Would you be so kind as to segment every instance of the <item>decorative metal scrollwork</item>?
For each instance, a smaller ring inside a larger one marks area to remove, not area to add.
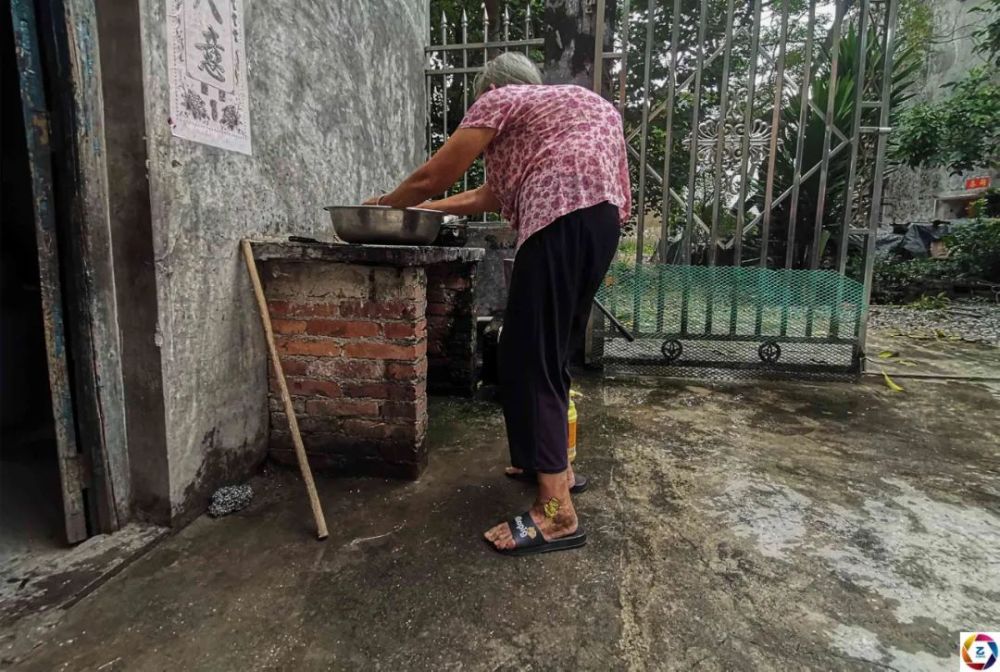
[[[776,341],[770,340],[761,344],[758,350],[758,355],[763,362],[771,364],[778,362],[782,353],[780,345]]]
[[[714,159],[720,136],[722,137],[723,153],[723,165],[727,166],[739,162],[742,157],[744,139],[745,135],[750,165],[756,165],[766,156],[770,141],[770,124],[760,119],[753,120],[748,131],[742,119],[729,118],[722,124],[719,119],[709,119],[699,123],[697,135],[698,159],[711,165]],[[691,141],[689,136],[687,143]]]
[[[683,353],[683,344],[678,340],[665,340],[661,347],[661,352],[666,361],[669,363],[676,361]]]

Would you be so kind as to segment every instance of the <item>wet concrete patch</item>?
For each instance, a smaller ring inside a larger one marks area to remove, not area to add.
[[[1000,621],[997,605],[998,567],[990,554],[1000,538],[1000,403],[987,387],[932,382],[895,395],[879,385],[776,383],[711,385],[667,382],[653,387],[581,382],[579,467],[595,484],[576,501],[592,542],[582,551],[518,560],[496,556],[478,537],[487,526],[528,506],[531,488],[504,478],[504,430],[499,408],[489,404],[435,400],[431,408],[431,465],[414,484],[361,478],[319,481],[332,535],[324,545],[312,540],[307,506],[294,472],[271,472],[254,485],[260,494],[250,508],[223,520],[200,519],[69,611],[46,642],[21,660],[15,669],[163,669],[411,669],[415,670],[684,669],[707,663],[721,669],[938,669],[955,664],[957,630]]]

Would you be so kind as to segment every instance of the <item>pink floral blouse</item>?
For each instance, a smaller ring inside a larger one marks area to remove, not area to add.
[[[631,193],[622,120],[615,107],[598,95],[582,87],[571,85],[509,85],[482,93],[466,114],[459,128],[489,128],[498,130],[485,152],[487,185],[501,204],[501,213],[517,232],[518,247],[529,237],[563,215],[607,201],[619,208],[621,222],[625,222],[630,215]]]

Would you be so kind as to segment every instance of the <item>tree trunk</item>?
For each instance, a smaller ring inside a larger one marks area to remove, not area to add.
[[[595,59],[595,38],[597,22],[597,0],[546,0],[544,16],[545,57],[544,72],[545,82],[552,84],[574,84],[593,89],[593,71]],[[606,0],[604,45],[602,51],[610,51],[613,44],[617,0]],[[605,67],[601,94],[609,95],[611,79]]]

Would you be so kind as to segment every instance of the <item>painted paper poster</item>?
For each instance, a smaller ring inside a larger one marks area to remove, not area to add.
[[[247,154],[251,154],[251,146],[245,39],[242,0],[167,0],[167,21],[168,71],[170,83],[170,109],[172,134],[178,137]]]

